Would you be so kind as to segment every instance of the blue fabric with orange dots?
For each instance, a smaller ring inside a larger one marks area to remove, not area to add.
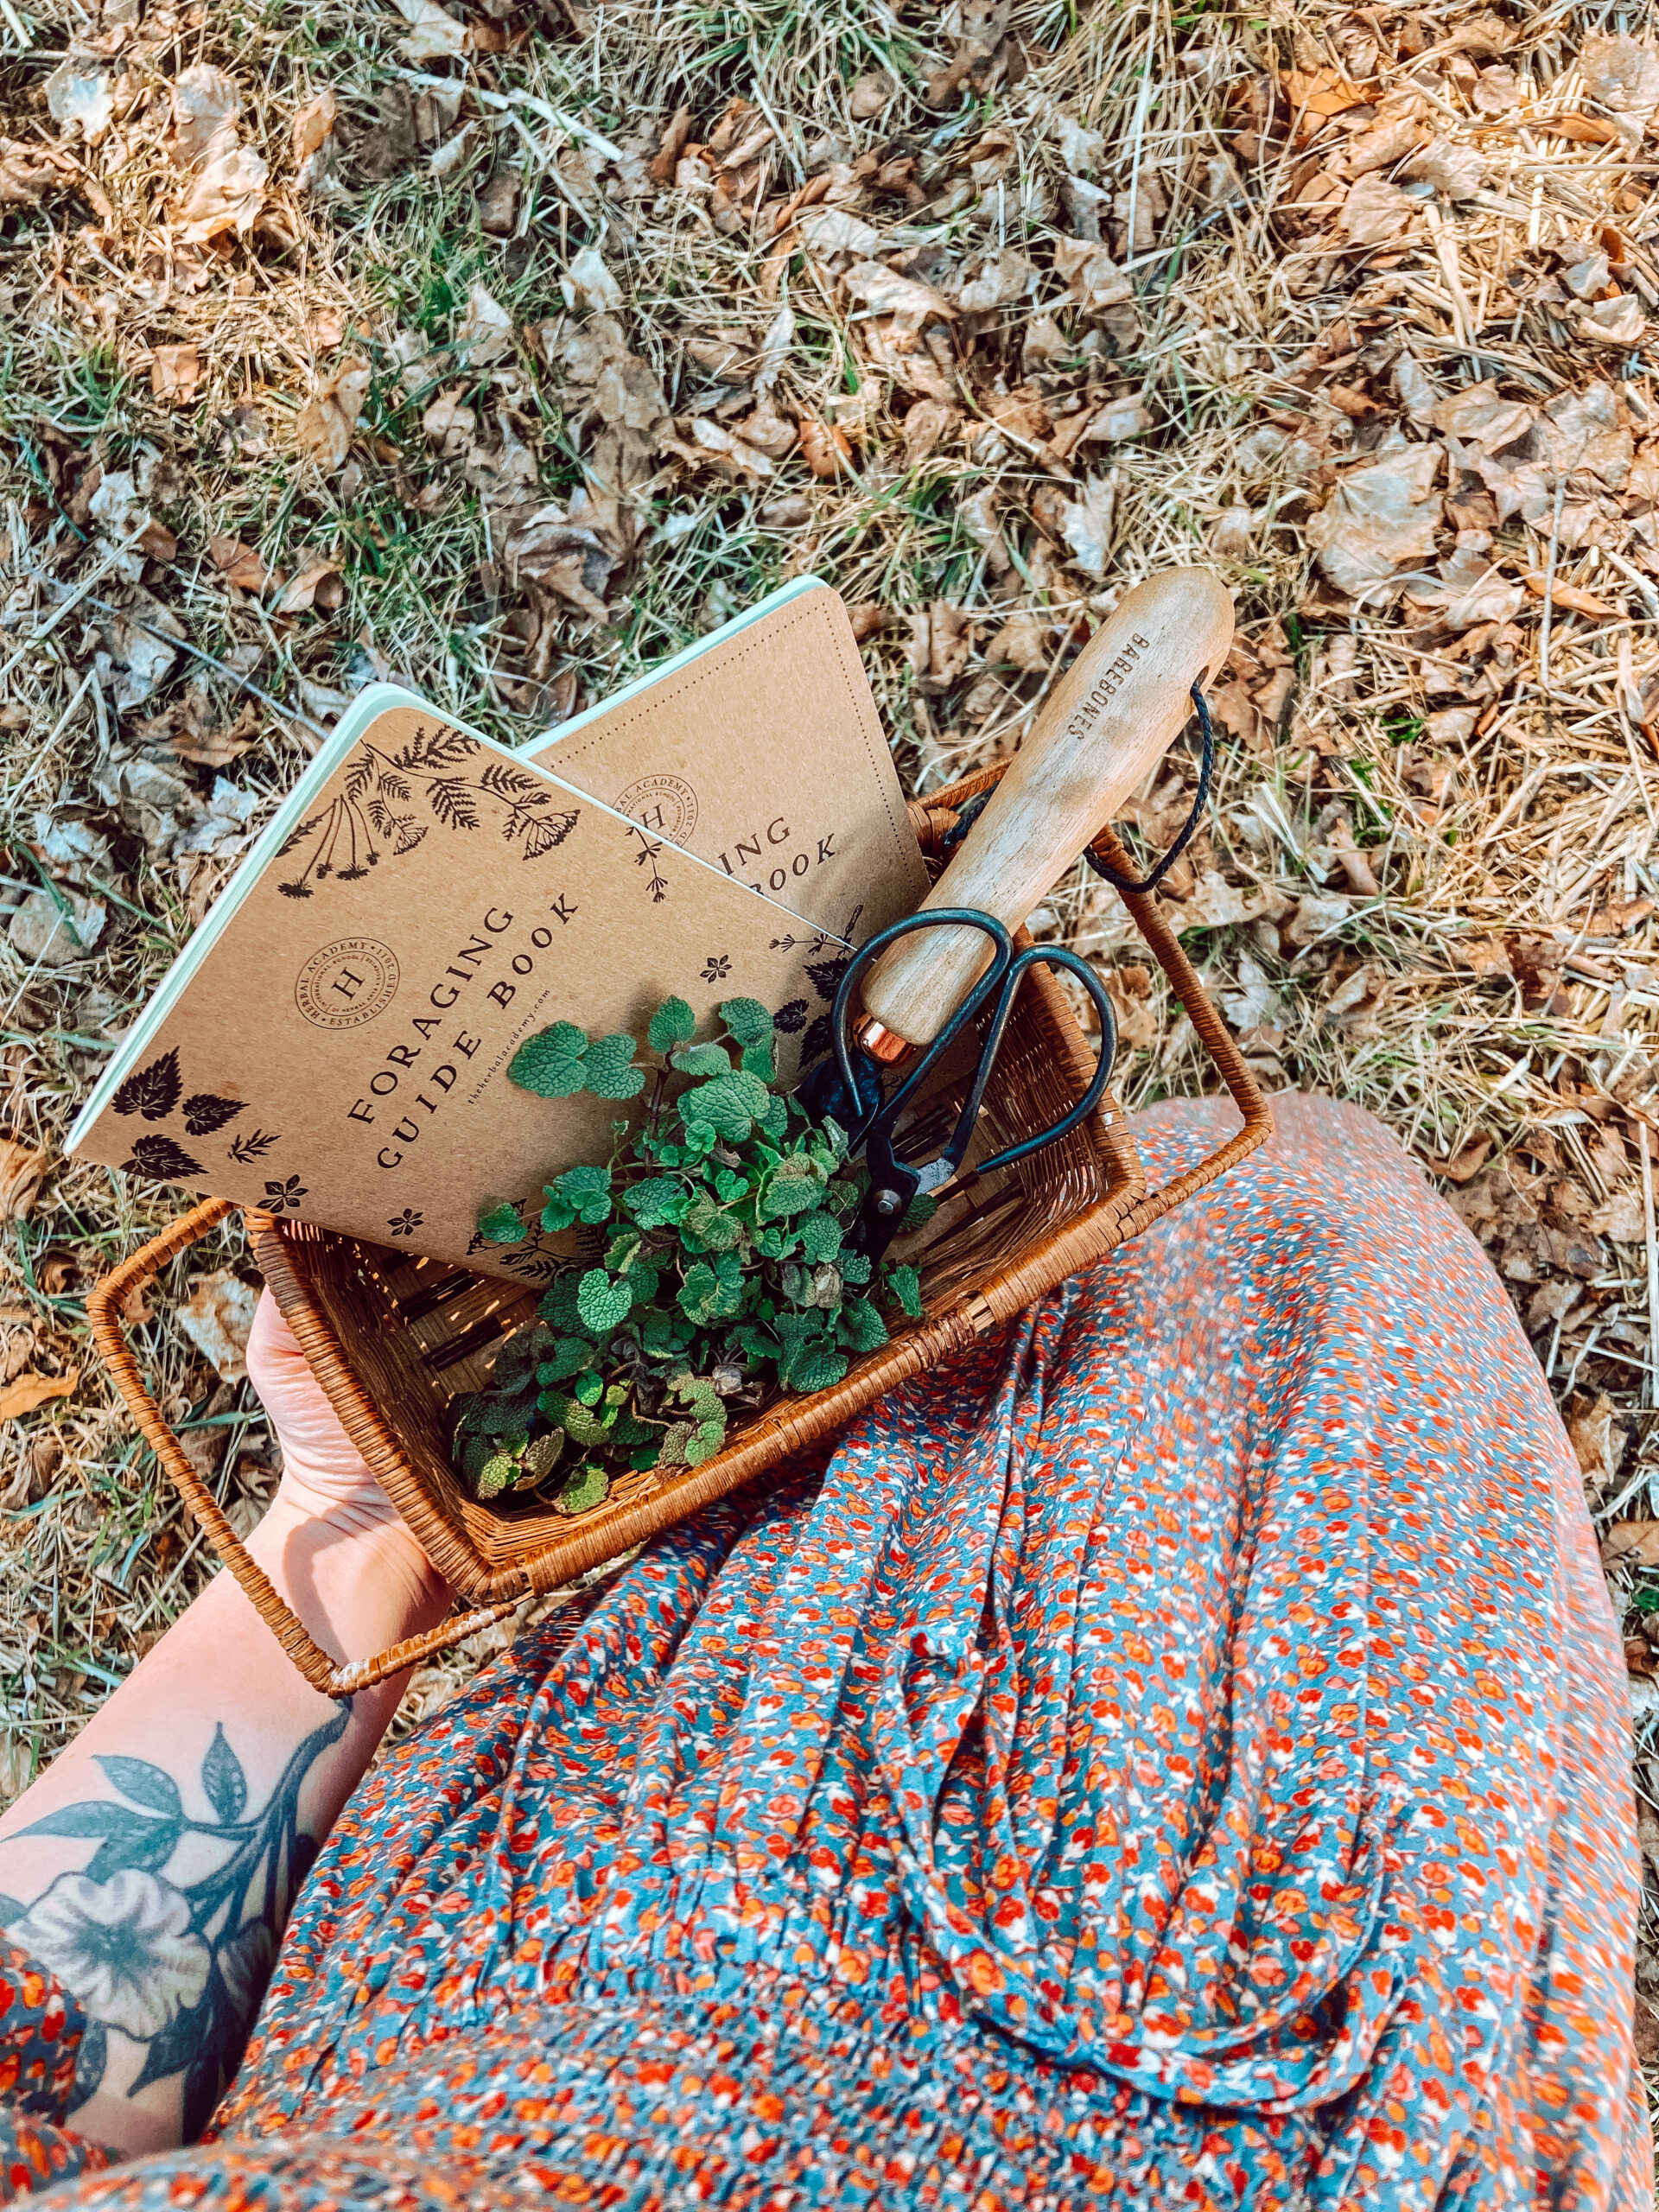
[[[1636,1863],[1621,1661],[1574,1465],[1532,1356],[1481,1253],[1379,1126],[1349,1109],[1283,1100],[1277,1140],[1219,1186],[1045,1301],[995,1343],[895,1394],[863,1417],[827,1466],[711,1510],[656,1543],[581,1626],[535,1631],[360,1787],[305,1886],[241,2074],[207,2145],[48,2187],[42,2203],[455,2206],[537,2198],[577,2205],[1058,2207],[1116,2198],[1128,2207],[1646,2205],[1652,2164],[1630,2042]],[[1160,1109],[1136,1127],[1157,1175],[1198,1158],[1231,1122],[1224,1107]],[[82,2161],[41,2095],[12,2121],[18,2171]],[[41,2038],[40,1984],[0,2019],[0,2036]]]

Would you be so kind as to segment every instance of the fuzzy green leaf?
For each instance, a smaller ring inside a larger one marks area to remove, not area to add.
[[[635,1039],[624,1032],[593,1039],[588,1047],[586,1060],[586,1087],[594,1094],[604,1099],[622,1100],[636,1096],[644,1087],[646,1070],[634,1065]]]
[[[867,1352],[878,1348],[888,1340],[888,1332],[876,1307],[867,1299],[856,1297],[846,1300],[838,1317],[837,1328],[842,1342],[857,1352]]]
[[[728,1253],[747,1241],[743,1224],[706,1192],[698,1192],[688,1206],[680,1228],[688,1249]]]
[[[671,1055],[672,1064],[677,1069],[689,1076],[700,1078],[721,1076],[729,1072],[731,1068],[730,1057],[723,1048],[714,1043],[701,1043],[677,1051]]]
[[[701,1325],[711,1319],[734,1317],[741,1308],[742,1272],[741,1264],[732,1253],[721,1254],[712,1265],[700,1260],[687,1270],[678,1299],[680,1307],[690,1319]]]
[[[842,1226],[835,1216],[823,1210],[806,1214],[795,1224],[796,1233],[801,1241],[803,1256],[807,1262],[814,1264],[837,1259],[842,1243]]]
[[[769,1039],[766,1042],[747,1045],[742,1048],[740,1057],[740,1065],[742,1070],[769,1084],[776,1075],[775,1057],[772,1042]]]
[[[519,1471],[518,1461],[505,1452],[495,1454],[485,1463],[476,1478],[477,1494],[480,1499],[487,1500],[498,1495],[515,1480]]]
[[[599,1449],[607,1441],[609,1424],[577,1402],[572,1401],[565,1413],[563,1424],[564,1430],[578,1446],[588,1450]]]
[[[682,1221],[690,1198],[683,1185],[672,1177],[653,1177],[636,1185],[624,1193],[622,1203],[626,1212],[645,1230]]]
[[[613,1279],[603,1268],[591,1268],[583,1274],[578,1285],[577,1305],[582,1321],[598,1334],[614,1328],[627,1316],[632,1304],[632,1294],[626,1282]]]
[[[722,1204],[729,1205],[746,1195],[750,1186],[748,1176],[742,1172],[719,1166],[714,1179],[715,1192]]]
[[[742,1046],[751,1046],[770,1039],[773,1026],[772,1014],[761,1002],[752,998],[735,998],[721,1003],[718,1009],[721,1019],[728,1033]]]
[[[596,1352],[596,1347],[590,1340],[574,1337],[559,1338],[551,1349],[548,1358],[537,1368],[537,1382],[543,1390],[589,1368]]]
[[[688,1131],[699,1124],[711,1128],[728,1143],[738,1143],[747,1138],[755,1120],[773,1103],[766,1087],[756,1077],[734,1070],[689,1090],[680,1101],[680,1112]]]
[[[610,1488],[609,1478],[601,1467],[591,1463],[575,1471],[556,1497],[555,1502],[559,1512],[572,1516],[586,1512],[603,1503]]]
[[[683,1449],[687,1465],[696,1466],[715,1455],[723,1446],[725,1436],[724,1414],[719,1421],[706,1421],[700,1423],[692,1437],[688,1440]]]
[[[523,1455],[525,1473],[533,1479],[539,1479],[545,1476],[557,1462],[563,1447],[563,1433],[553,1429],[531,1442]]]
[[[844,1377],[849,1363],[846,1354],[825,1340],[809,1341],[792,1348],[779,1364],[779,1379],[791,1389],[804,1395],[828,1388]]]
[[[515,1053],[508,1069],[509,1079],[516,1085],[544,1098],[563,1098],[581,1090],[586,1080],[585,1060],[588,1041],[584,1033],[574,1024],[562,1020],[525,1039]]]
[[[912,1266],[896,1266],[887,1268],[884,1287],[897,1301],[905,1313],[912,1319],[921,1319],[924,1311],[918,1270]]]
[[[674,1047],[690,1040],[695,1033],[696,1017],[689,1003],[677,997],[671,997],[659,1007],[650,1020],[647,1034],[651,1049],[659,1053],[667,1053]]]
[[[786,1155],[768,1179],[765,1188],[761,1210],[766,1218],[786,1217],[817,1207],[824,1179],[813,1161],[803,1154]]]
[[[515,1205],[506,1201],[502,1201],[480,1212],[477,1220],[478,1231],[488,1243],[511,1244],[521,1242],[526,1234],[524,1224]]]
[[[899,1233],[907,1233],[920,1228],[931,1221],[938,1210],[938,1201],[929,1193],[919,1192],[912,1198],[899,1224]]]
[[[601,1224],[611,1216],[613,1179],[609,1167],[582,1164],[557,1176],[545,1189],[550,1200],[556,1198],[570,1210],[571,1218],[589,1225]]]

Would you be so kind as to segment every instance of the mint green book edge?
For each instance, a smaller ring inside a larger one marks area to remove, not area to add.
[[[192,981],[240,905],[303,815],[319,788],[330,778],[369,724],[387,710],[404,706],[433,715],[511,758],[514,750],[476,730],[442,708],[400,686],[376,683],[359,694],[276,811],[127,1033],[76,1120],[65,1147],[72,1154],[94,1124]],[[518,757],[535,760],[538,772],[582,804],[625,822],[630,818],[563,780],[537,756],[583,722],[671,675],[805,589],[819,587],[820,579],[805,577],[796,580],[561,728],[553,740],[518,748]],[[798,925],[801,918],[765,893],[749,893]],[[696,855],[684,851],[683,856],[726,883],[730,879]]]

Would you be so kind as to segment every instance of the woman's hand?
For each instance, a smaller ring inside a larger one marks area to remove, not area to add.
[[[283,1452],[283,1472],[276,1497],[251,1544],[257,1556],[274,1537],[308,1529],[315,1535],[368,1540],[406,1584],[411,1597],[442,1587],[441,1578],[346,1433],[277,1305],[267,1289],[260,1298],[247,1350],[248,1373],[271,1421]]]

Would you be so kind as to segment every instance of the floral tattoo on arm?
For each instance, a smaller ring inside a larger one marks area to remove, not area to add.
[[[187,1815],[176,1782],[163,1768],[133,1757],[99,1756],[97,1763],[124,1803],[89,1799],[51,1813],[17,1834],[97,1840],[98,1847],[83,1872],[60,1874],[29,1906],[0,1895],[0,1920],[10,1940],[54,1974],[86,2014],[71,2112],[85,2103],[103,2082],[112,2030],[146,2048],[130,2094],[175,2075],[181,2076],[183,2140],[199,2136],[235,2072],[272,1967],[277,1941],[297,1889],[318,1854],[318,1842],[298,1825],[301,1789],[316,1760],[345,1733],[351,1708],[341,1701],[330,1719],[298,1745],[264,1808],[250,1816],[244,1768],[219,1726],[199,1775],[214,1818],[200,1821]],[[188,1883],[170,1881],[167,1872],[181,1843],[201,1838],[225,1847],[217,1866]]]

